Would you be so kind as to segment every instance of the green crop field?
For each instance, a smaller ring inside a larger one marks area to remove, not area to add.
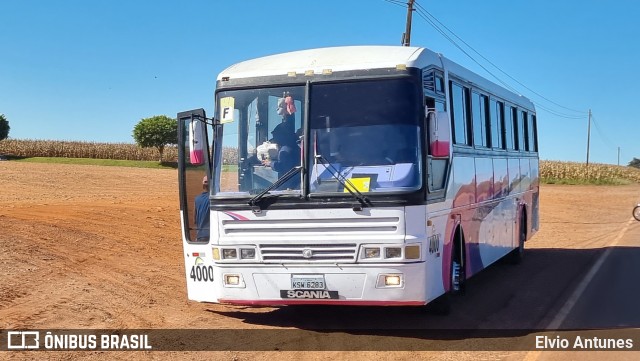
[[[177,146],[167,146],[164,151],[163,164],[157,163],[160,157],[157,148],[143,148],[131,143],[107,143],[68,141],[7,139],[0,142],[0,155],[4,155],[24,161],[58,163],[110,165],[158,168],[175,166],[177,159]],[[540,177],[542,183],[555,184],[619,184],[640,183],[640,169],[627,166],[620,166],[604,164],[590,164],[587,168],[586,163],[554,161],[545,160],[540,162]],[[224,164],[237,164],[237,149],[231,148],[224,148],[223,153]],[[236,172],[237,166],[225,165],[223,171]]]

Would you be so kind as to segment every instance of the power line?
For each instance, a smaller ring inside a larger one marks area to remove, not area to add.
[[[406,3],[400,2],[402,1],[394,0],[385,0],[386,2],[406,8]]]
[[[489,74],[497,81],[508,89],[515,93],[521,93],[504,81],[477,60],[462,47],[437,24],[439,24],[461,42],[487,62],[499,71],[515,82],[539,97],[555,105],[573,112],[578,113],[582,115],[575,115],[567,114],[556,111],[544,106],[537,102],[533,102],[536,106],[545,111],[556,116],[571,119],[582,119],[586,118],[587,113],[566,107],[551,100],[536,92],[520,82],[516,79],[504,71],[476,50],[456,34],[418,3],[412,1],[416,6],[415,12],[421,17],[446,39]],[[384,0],[390,3],[404,7],[407,5],[398,0]]]
[[[596,130],[602,139],[609,147],[614,148],[617,146],[614,146],[610,139],[604,134],[598,125],[598,124],[596,121],[595,116],[592,115],[592,121],[596,129]]]
[[[576,116],[560,113],[544,106],[537,102],[532,102],[535,104],[536,108],[540,109],[550,114],[563,118],[576,120],[585,119],[587,118],[587,115],[577,116],[576,114]]]
[[[465,41],[454,32],[441,22],[434,16],[430,13],[422,6],[416,2],[415,4],[419,10],[425,13],[436,22],[449,32],[456,38],[487,62],[507,77],[539,97],[555,105],[567,110],[581,114],[587,115],[587,112],[581,111],[566,107],[558,103],[551,100],[535,91],[516,79],[512,76],[504,71],[499,67]]]

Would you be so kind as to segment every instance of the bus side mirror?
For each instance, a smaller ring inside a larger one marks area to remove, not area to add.
[[[189,155],[190,163],[195,166],[199,166],[204,164],[205,160],[204,155],[204,151],[206,143],[204,134],[206,130],[205,127],[206,125],[204,121],[191,117],[188,127],[189,131],[188,135]]]
[[[449,118],[447,112],[440,112],[433,109],[429,109],[427,115],[428,121],[429,149],[430,155],[434,157],[445,158],[449,157],[451,148]]]

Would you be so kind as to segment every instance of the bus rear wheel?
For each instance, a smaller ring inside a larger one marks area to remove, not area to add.
[[[524,250],[526,238],[526,218],[524,212],[520,215],[518,243],[518,247],[512,251],[509,255],[509,262],[512,264],[517,264],[521,263],[524,257],[525,249]]]

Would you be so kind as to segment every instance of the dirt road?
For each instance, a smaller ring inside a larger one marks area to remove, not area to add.
[[[36,164],[4,161],[0,165],[0,329],[75,329],[84,328],[123,329],[246,329],[265,328],[324,329],[343,328],[345,318],[356,328],[394,328],[530,329],[548,323],[604,247],[608,246],[629,220],[632,206],[640,197],[640,185],[616,186],[543,186],[541,192],[541,230],[528,244],[525,262],[518,266],[498,264],[472,279],[466,296],[454,302],[454,313],[446,318],[414,311],[381,308],[305,309],[246,308],[187,302],[179,227],[176,171],[110,167]],[[169,352],[57,352],[48,356],[63,359],[170,359],[174,358],[235,360],[242,359],[413,359],[427,357],[438,359],[523,359],[528,353],[512,351],[471,353],[467,352],[448,353],[412,351],[326,352],[250,352],[222,351],[205,354],[198,352],[175,353]],[[629,225],[627,232],[640,235],[640,223]],[[12,357],[33,358],[33,354],[13,353]]]

